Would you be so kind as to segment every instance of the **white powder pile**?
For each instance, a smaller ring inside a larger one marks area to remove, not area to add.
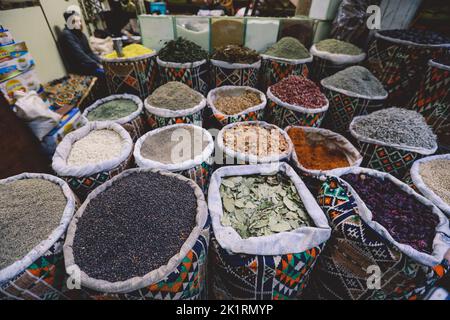
[[[80,166],[98,163],[116,158],[120,156],[124,141],[118,133],[112,130],[104,129],[102,130],[94,130],[84,137],[77,141],[72,146],[72,148],[67,160],[67,165]]]

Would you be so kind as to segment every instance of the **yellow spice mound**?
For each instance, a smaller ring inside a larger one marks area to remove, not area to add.
[[[123,48],[123,52],[124,56],[120,58],[131,58],[140,56],[150,54],[154,52],[154,50],[145,47],[139,44],[132,44]],[[113,52],[104,56],[104,58],[109,59],[116,59],[120,57],[118,57],[118,56],[116,51]]]

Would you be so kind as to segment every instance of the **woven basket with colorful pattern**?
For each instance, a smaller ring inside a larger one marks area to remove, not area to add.
[[[229,86],[246,86],[256,88],[258,85],[259,77],[259,73],[261,65],[261,61],[251,64],[234,64],[222,61],[215,60],[211,60],[211,67],[213,83],[214,87]]]

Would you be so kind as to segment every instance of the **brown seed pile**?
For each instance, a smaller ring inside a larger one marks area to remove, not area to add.
[[[271,127],[265,127],[258,125],[243,124],[245,125],[239,125],[226,129],[223,134],[224,144],[227,147],[241,153],[263,157],[283,154],[287,152],[289,148],[288,142],[279,129]]]
[[[259,94],[250,90],[246,90],[243,94],[235,96],[229,95],[220,95],[214,102],[214,106],[221,112],[227,115],[232,115],[237,114],[247,109],[257,105],[262,102]]]

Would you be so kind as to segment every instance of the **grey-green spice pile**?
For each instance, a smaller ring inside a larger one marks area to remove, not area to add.
[[[87,117],[89,121],[115,120],[125,117],[136,111],[138,107],[135,102],[129,99],[115,99],[117,100],[112,100],[104,103],[99,106],[88,113]]]
[[[150,105],[154,107],[172,110],[183,110],[193,108],[201,102],[203,98],[201,94],[192,89],[188,86],[180,82],[171,81],[165,84],[156,89],[147,99],[147,101]]]
[[[361,66],[352,66],[350,67],[338,72],[335,74],[323,79],[323,85],[328,86],[332,86],[338,89],[345,90],[357,94],[367,96],[385,96],[387,93],[383,86],[377,78],[367,69]]]
[[[0,270],[21,259],[33,249],[38,244],[49,237],[52,232],[59,224],[66,206],[67,200],[62,191],[60,186],[52,182],[41,179],[23,179],[0,185]]]
[[[262,176],[258,175],[241,177],[241,176],[228,177],[223,179],[220,191],[223,207],[223,215],[221,221],[224,226],[232,226],[240,236],[244,239],[251,237],[267,236],[276,233],[283,232],[287,232],[301,227],[314,225],[306,210],[298,194],[298,192],[291,180],[283,174],[279,174],[270,176]]]
[[[355,119],[352,125],[354,131],[361,136],[381,141],[388,144],[398,144],[410,147],[433,149],[436,145],[436,136],[426,122],[422,115],[414,111],[394,107],[370,113],[372,114]]]
[[[174,127],[163,130],[158,133],[148,136],[144,141],[141,148],[141,155],[147,159],[165,164],[169,164],[180,163],[189,160],[191,160],[200,155],[207,146],[208,142],[204,136],[202,131],[203,130],[185,126],[187,127]]]
[[[343,41],[335,39],[328,39],[320,41],[316,45],[315,43],[316,48],[320,51],[325,51],[331,53],[337,54],[354,55],[358,55],[362,53],[362,50],[356,46],[350,43]]]
[[[300,41],[295,38],[291,37],[284,37],[276,43],[267,49],[264,54],[275,57],[287,59],[304,59],[310,56],[309,52]]]

